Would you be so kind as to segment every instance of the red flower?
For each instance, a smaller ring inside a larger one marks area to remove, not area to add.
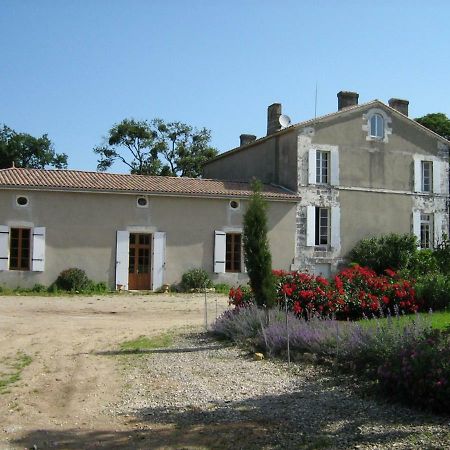
[[[298,301],[296,301],[293,306],[293,310],[295,314],[300,314],[303,310],[303,309]]]
[[[293,288],[287,284],[284,284],[282,287],[282,291],[287,297],[291,297],[293,292]]]

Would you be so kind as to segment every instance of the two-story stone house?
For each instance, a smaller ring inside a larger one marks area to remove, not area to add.
[[[281,105],[276,103],[268,107],[267,136],[259,139],[252,135],[241,135],[241,146],[220,155],[206,165],[204,175],[209,178],[245,181],[255,177],[266,183],[272,183],[297,192],[301,198],[297,206],[296,247],[293,269],[309,270],[327,275],[336,270],[357,242],[363,238],[389,233],[415,233],[422,248],[428,248],[440,241],[449,228],[448,204],[449,186],[448,158],[450,142],[429,130],[408,117],[408,100],[390,99],[388,106],[377,99],[358,106],[358,93],[340,91],[338,95],[338,111],[327,115],[293,125],[281,113]]]

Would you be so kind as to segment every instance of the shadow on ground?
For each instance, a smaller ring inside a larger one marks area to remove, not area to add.
[[[394,444],[402,442],[401,449],[437,449],[450,448],[450,426],[448,418],[430,415],[399,406],[378,404],[371,400],[364,400],[340,388],[333,380],[326,377],[308,380],[299,376],[295,393],[252,397],[238,401],[211,402],[200,408],[192,406],[182,409],[173,407],[143,408],[130,412],[131,416],[123,417],[128,430],[115,432],[114,430],[90,431],[75,429],[63,430],[35,430],[12,442],[22,448],[32,448],[85,449],[202,449],[311,449],[395,448]],[[149,350],[148,353],[161,353],[210,350],[224,347],[212,345],[208,337],[200,341],[200,346],[195,348],[177,348],[158,350]],[[96,354],[116,354],[109,352],[100,352]]]

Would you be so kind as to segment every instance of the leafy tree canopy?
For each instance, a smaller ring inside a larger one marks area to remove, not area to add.
[[[415,119],[418,123],[433,131],[448,140],[450,140],[450,119],[443,113],[431,113],[421,117]]]
[[[46,134],[36,138],[26,133],[18,133],[4,124],[0,131],[0,170],[14,166],[24,168],[38,168],[42,169],[49,166],[57,168],[67,168],[67,154],[58,154],[54,151],[52,143]]]
[[[181,122],[165,122],[161,119],[155,119],[150,122],[131,119],[124,119],[122,122],[113,126],[103,144],[93,149],[99,156],[97,170],[104,171],[111,167],[115,161],[120,161],[130,168],[131,173],[155,175],[199,177],[205,162],[218,154],[217,150],[210,146],[211,134],[205,127],[199,130]]]

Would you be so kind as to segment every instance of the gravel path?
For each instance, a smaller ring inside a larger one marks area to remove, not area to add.
[[[304,364],[297,364],[288,369],[286,364],[267,360],[255,361],[237,348],[223,346],[204,334],[180,336],[172,348],[153,352],[144,356],[135,357],[126,374],[128,388],[124,393],[123,402],[114,409],[114,413],[127,419],[137,433],[134,448],[236,448],[357,449],[450,449],[450,419],[426,414],[398,406],[394,406],[360,398],[347,387],[340,385],[322,368]]]

